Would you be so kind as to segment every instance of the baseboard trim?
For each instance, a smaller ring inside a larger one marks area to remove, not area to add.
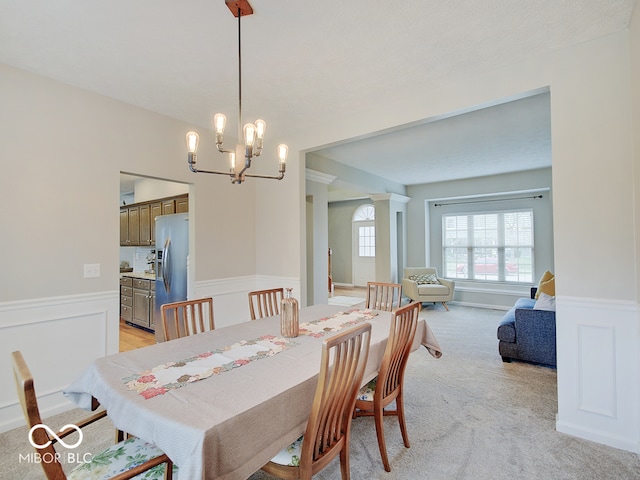
[[[556,417],[556,430],[561,433],[584,439],[608,446],[635,453],[640,455],[640,443],[631,442],[622,438],[612,436],[604,434],[601,432],[583,428],[583,427],[563,422]]]

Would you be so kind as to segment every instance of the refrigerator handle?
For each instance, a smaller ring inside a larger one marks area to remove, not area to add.
[[[167,238],[163,249],[163,269],[162,273],[165,290],[170,295],[171,285],[171,276],[170,249],[170,245],[171,243],[170,238]]]

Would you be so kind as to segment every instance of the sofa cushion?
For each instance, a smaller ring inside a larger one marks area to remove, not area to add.
[[[411,275],[408,279],[415,281],[418,285],[431,284],[437,284],[441,283],[438,280],[436,275],[432,273],[428,274],[416,275]]]
[[[541,293],[539,297],[534,306],[534,310],[539,310],[556,311],[555,297],[548,295],[545,293]]]
[[[551,296],[555,296],[555,277],[553,273],[546,271],[540,279],[536,293],[535,299],[537,300],[541,293],[545,293]]]
[[[536,300],[530,298],[526,298],[522,297],[524,298],[518,298],[516,302],[515,303],[513,308],[518,309],[526,309],[524,308],[532,309],[534,308],[536,301]]]

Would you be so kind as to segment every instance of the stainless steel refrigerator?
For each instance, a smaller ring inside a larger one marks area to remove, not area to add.
[[[163,304],[187,300],[187,279],[189,244],[189,232],[188,213],[165,215],[155,217],[156,263],[155,267],[156,274],[155,289],[154,324],[156,341],[160,342],[164,341],[164,334],[161,313],[161,308]]]

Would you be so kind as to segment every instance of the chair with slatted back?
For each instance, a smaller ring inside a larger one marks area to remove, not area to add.
[[[92,452],[90,461],[80,463],[67,474],[60,462],[63,454],[56,452],[54,443],[107,416],[107,412],[103,410],[87,418],[69,425],[63,431],[51,436],[47,433],[47,427],[55,431],[57,426],[44,426],[40,414],[32,375],[20,351],[14,351],[12,355],[13,370],[19,399],[28,426],[30,430],[29,439],[42,460],[38,462],[43,468],[46,478],[50,480],[82,480],[101,479],[124,480],[144,474],[141,478],[157,480],[164,479],[177,479],[177,469],[166,455],[155,446],[134,436],[112,446],[102,452]],[[93,407],[99,406],[95,400]]]
[[[250,310],[251,320],[278,315],[280,311],[280,304],[284,294],[284,288],[275,288],[273,289],[269,289],[249,292],[248,297]]]
[[[339,454],[342,480],[350,479],[349,454],[350,428],[356,395],[361,384],[369,350],[371,327],[370,323],[364,323],[327,339],[323,343],[319,378],[309,418],[303,436],[288,447],[280,451],[262,470],[279,478],[308,480]]]
[[[164,340],[166,341],[204,332],[215,328],[214,324],[213,301],[211,297],[170,303],[161,306],[164,334]]]
[[[387,311],[392,311],[400,307],[402,295],[402,285],[393,283],[375,282],[368,282],[367,287],[366,308]]]
[[[407,432],[404,413],[403,394],[404,373],[416,332],[421,303],[413,302],[397,310],[393,314],[389,337],[379,372],[377,377],[360,390],[355,404],[354,417],[365,416],[374,416],[378,443],[384,467],[387,472],[391,471],[387,454],[383,425],[383,416],[388,415],[394,415],[398,417],[401,432],[405,447],[410,448]],[[396,404],[396,410],[386,410],[384,409],[395,400]]]

